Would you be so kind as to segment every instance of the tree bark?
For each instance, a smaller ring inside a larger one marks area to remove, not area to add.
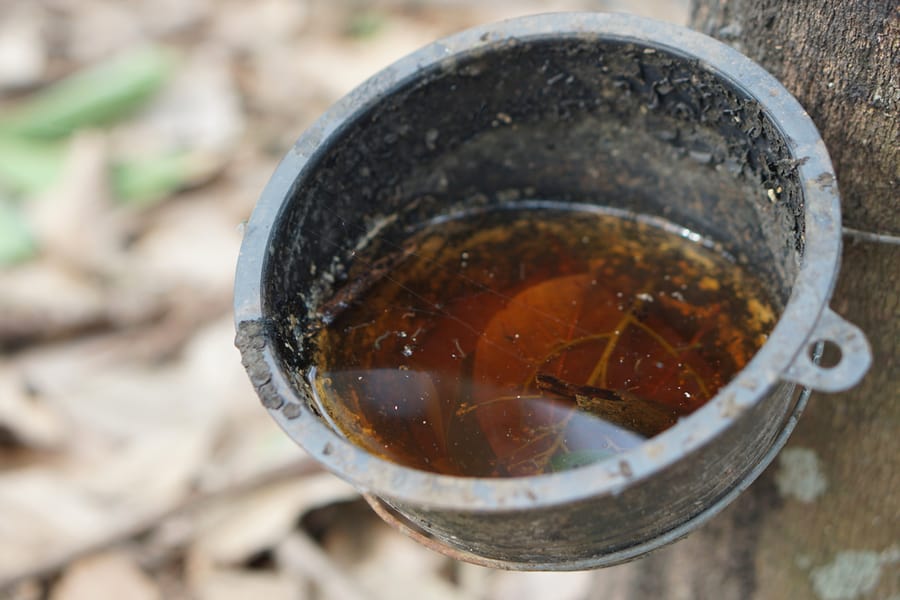
[[[900,599],[900,349],[900,175],[900,2],[893,0],[693,0],[692,26],[731,44],[771,71],[800,101],[820,129],[835,164],[842,200],[845,228],[843,265],[831,307],[865,330],[875,355],[873,367],[859,386],[841,394],[813,394],[798,427],[772,467],[724,512],[686,539],[634,563],[596,573],[596,598],[641,599],[789,600]]]
[[[845,225],[858,229],[900,235],[900,48],[900,1],[892,0],[694,0],[691,23],[694,28],[727,42],[763,66],[779,79],[807,110],[823,136],[835,166],[842,197]]]

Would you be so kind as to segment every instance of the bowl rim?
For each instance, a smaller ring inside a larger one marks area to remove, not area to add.
[[[677,25],[625,14],[591,13],[551,13],[527,16],[475,27],[432,43],[386,67],[338,101],[302,134],[275,170],[246,225],[235,277],[234,307],[238,341],[248,372],[274,419],[288,435],[321,464],[359,489],[401,504],[430,509],[465,511],[503,511],[551,506],[603,495],[614,495],[662,471],[721,434],[784,377],[798,354],[806,351],[822,311],[826,308],[835,284],[841,252],[841,220],[839,198],[832,164],[818,131],[802,106],[773,76],[744,55],[710,37]],[[689,59],[755,100],[781,134],[791,158],[796,160],[805,211],[805,250],[790,297],[769,338],[748,364],[705,405],[661,434],[625,453],[576,469],[549,474],[514,478],[479,478],[442,475],[405,467],[369,454],[330,429],[311,410],[280,365],[263,309],[263,282],[270,238],[295,185],[315,163],[334,135],[370,109],[373,104],[427,70],[477,51],[490,51],[506,42],[525,43],[558,38],[599,39],[631,43]]]

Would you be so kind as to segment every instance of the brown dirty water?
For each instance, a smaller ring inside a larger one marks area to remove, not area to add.
[[[760,281],[692,233],[600,211],[545,208],[510,208],[440,220],[422,227],[401,246],[375,256],[359,252],[342,287],[321,309],[323,325],[316,338],[316,366],[308,373],[323,417],[352,442],[379,457],[413,468],[444,474],[477,477],[529,476],[581,466],[633,448],[702,406],[750,360],[775,322],[775,312]]]

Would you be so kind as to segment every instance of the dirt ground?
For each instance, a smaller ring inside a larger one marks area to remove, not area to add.
[[[258,0],[5,0],[0,6],[0,597],[19,600],[124,598],[417,599],[615,599],[623,570],[563,574],[499,572],[455,562],[424,549],[382,524],[348,485],[320,469],[271,422],[252,391],[234,346],[230,296],[242,227],[280,156],[326,107],[383,66],[434,39],[472,25],[523,14],[572,9],[626,11],[684,24],[687,18],[687,0],[477,2],[473,0]],[[127,77],[112,71],[65,88],[52,83],[124,56]],[[51,121],[55,113],[61,129],[50,132],[36,130]],[[58,104],[48,107],[48,85]]]

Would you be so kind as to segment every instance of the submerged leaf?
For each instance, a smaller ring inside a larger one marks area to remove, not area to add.
[[[493,397],[483,396],[476,399],[478,420],[499,459],[515,462],[526,447],[528,453],[548,462],[561,449],[593,451],[597,449],[572,447],[578,423],[572,419],[577,410],[580,422],[589,416],[619,430],[650,438],[673,424],[679,415],[688,412],[687,398],[705,401],[707,387],[703,378],[711,373],[710,367],[670,325],[645,292],[627,296],[613,291],[622,287],[605,286],[597,271],[545,280],[514,296],[492,319],[478,343],[474,364],[474,381],[497,392]],[[568,406],[568,413],[536,408],[540,400]],[[547,423],[557,423],[548,429]]]

